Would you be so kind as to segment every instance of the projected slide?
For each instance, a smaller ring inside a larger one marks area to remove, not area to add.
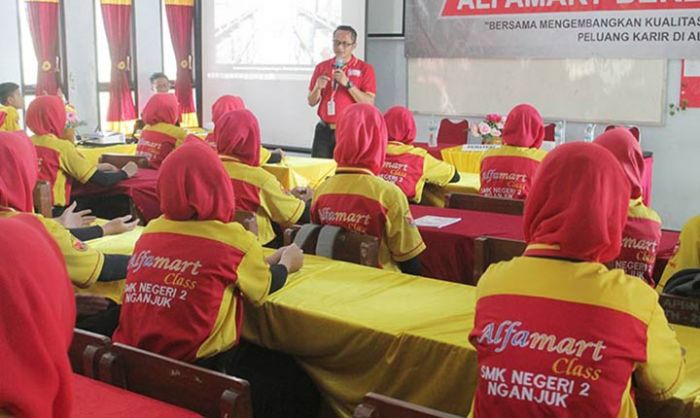
[[[307,104],[308,86],[315,66],[322,61],[333,58],[333,32],[337,26],[346,24],[354,27],[358,33],[358,43],[353,55],[364,60],[365,36],[365,0],[208,0],[202,2],[202,15],[204,123],[210,122],[210,106],[222,94],[232,94],[242,97],[248,107],[259,119],[263,143],[301,148],[310,148],[315,126],[318,121],[317,108]]]
[[[215,61],[217,65],[227,65],[229,71],[242,72],[245,78],[255,78],[256,73],[262,78],[285,78],[299,72],[310,73],[318,62],[333,57],[331,42],[332,32],[341,22],[342,2],[335,0],[304,0],[288,1],[235,0],[237,1],[217,0],[214,13],[215,27]]]

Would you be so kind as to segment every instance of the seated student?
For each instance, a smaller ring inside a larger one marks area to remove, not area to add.
[[[212,106],[212,123],[216,126],[218,120],[225,114],[231,111],[245,109],[245,104],[241,98],[237,96],[227,95],[223,95],[216,100]],[[259,165],[278,163],[282,160],[283,154],[281,150],[270,151],[260,145],[260,161]],[[206,140],[216,151],[216,128],[206,136]]]
[[[179,105],[175,96],[171,94],[163,93],[157,93],[149,99],[142,113],[142,118],[146,125],[141,134],[137,147],[137,155],[146,156],[151,167],[155,169],[158,169],[167,155],[173,150],[181,145],[187,134],[185,130],[176,125],[179,120]]]
[[[411,113],[407,108],[400,106],[395,106],[386,111],[384,117],[387,127],[389,141],[387,147],[387,154],[380,175],[384,179],[397,185],[412,202],[421,203],[423,189],[426,183],[442,186],[459,181],[460,177],[456,169],[453,165],[436,159],[425,150],[411,145],[416,138],[416,128],[415,121]]]
[[[19,119],[18,109],[22,109],[24,105],[24,101],[18,84],[10,82],[0,83],[0,131],[12,132],[22,130]]]
[[[545,158],[525,204],[524,225],[527,247],[523,256],[490,266],[477,285],[474,327],[468,339],[477,351],[479,377],[470,417],[636,417],[634,396],[661,399],[670,398],[683,380],[685,364],[681,347],[669,326],[656,294],[649,286],[619,269],[609,270],[603,265],[618,256],[627,215],[630,186],[620,166],[608,151],[593,144],[579,142],[561,145]],[[532,385],[528,379],[533,376],[547,385]]]
[[[678,242],[674,250],[674,254],[666,266],[656,289],[659,293],[663,293],[664,288],[670,278],[677,272],[687,269],[695,269],[700,268],[700,216],[695,216],[688,221],[683,227],[680,233]]]
[[[54,216],[59,216],[64,210],[70,199],[71,188],[73,179],[82,183],[90,182],[105,187],[113,185],[136,174],[138,169],[134,163],[129,163],[119,170],[110,164],[100,164],[96,165],[83,157],[72,142],[62,139],[61,135],[66,123],[66,115],[63,102],[56,96],[40,96],[33,100],[28,109],[26,118],[27,126],[34,134],[31,139],[35,146],[39,164],[39,179],[48,181],[52,187],[52,203],[54,207]]]
[[[31,150],[31,145],[14,133],[0,133],[0,218],[12,218],[23,213],[30,214],[40,222],[58,247],[63,257],[70,278],[74,285],[81,288],[87,288],[93,286],[97,282],[110,282],[124,279],[126,275],[126,269],[130,256],[111,254],[104,254],[90,247],[74,237],[69,231],[55,221],[33,213],[33,188],[38,176],[36,161]],[[111,323],[112,328],[116,325]]]
[[[487,151],[482,158],[480,165],[480,194],[489,197],[516,199],[526,199],[540,163],[546,154],[544,150],[539,150],[544,138],[544,126],[542,118],[535,108],[526,104],[522,104],[513,108],[508,114],[502,135],[504,145],[499,148]]]
[[[334,158],[338,165],[335,175],[325,180],[315,191],[311,211],[313,223],[334,225],[380,238],[379,261],[382,268],[400,270],[406,273],[420,275],[421,268],[418,256],[426,247],[417,228],[413,223],[407,199],[398,187],[381,179],[379,175],[386,155],[387,133],[385,121],[378,109],[368,104],[353,104],[345,110],[337,125]]]
[[[645,206],[642,200],[642,178],[644,171],[644,160],[642,151],[638,141],[634,137],[627,128],[615,128],[604,133],[595,139],[595,143],[609,150],[621,164],[631,186],[631,194],[629,204],[627,222],[623,231],[622,246],[620,254],[613,264],[613,268],[621,268],[629,275],[639,277],[653,287],[657,286],[652,276],[658,247],[661,240],[661,219],[655,211]]]
[[[223,166],[231,180],[236,198],[236,208],[255,213],[258,227],[258,240],[264,245],[270,243],[276,236],[272,223],[273,222],[285,228],[297,223],[309,223],[309,205],[311,194],[294,191],[295,195],[287,194],[276,177],[259,166],[260,131],[257,119],[249,110],[235,110],[225,114],[217,120],[217,146]]]
[[[0,383],[0,417],[37,417],[70,418],[73,399],[73,374],[67,353],[72,339],[75,310],[72,290],[60,252],[38,220],[30,215],[18,215],[9,219],[0,218],[0,252],[4,260],[12,260],[0,263],[0,293],[3,297],[0,306],[0,357],[2,361]]]

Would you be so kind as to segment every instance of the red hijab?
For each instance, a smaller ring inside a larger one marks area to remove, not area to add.
[[[230,179],[216,153],[205,143],[197,137],[190,135],[185,140],[183,145],[169,154],[163,162],[159,170],[158,181],[158,189],[161,210],[166,218],[179,221],[192,220],[218,220],[222,222],[230,222],[234,219],[235,207],[235,199]]]
[[[368,170],[377,176],[380,171],[384,162],[388,137],[386,125],[383,117],[377,108],[369,104],[356,103],[348,107],[340,117],[337,125],[336,136],[337,143],[334,153],[334,158],[340,168],[359,168]]]
[[[250,166],[260,166],[260,131],[258,122],[255,116],[247,109],[230,111],[225,114],[218,120],[216,128],[217,136],[217,149],[219,154],[233,157]]]
[[[225,114],[231,111],[236,110],[240,110],[245,109],[245,103],[240,97],[231,95],[223,95],[215,101],[212,107],[212,122],[216,125],[221,117]]]
[[[615,128],[605,132],[596,139],[594,143],[604,147],[613,154],[620,163],[631,185],[631,199],[638,199],[642,194],[642,179],[644,172],[645,165],[642,151],[639,143],[627,128]]]
[[[179,107],[177,99],[175,95],[167,93],[157,93],[151,97],[145,106],[142,115],[143,122],[149,125],[154,125],[158,123],[165,123],[175,125],[179,120]]]
[[[516,106],[509,112],[502,133],[503,141],[506,145],[528,148],[539,148],[542,144],[545,132],[542,118],[539,112],[533,107],[527,104],[521,104]]]
[[[621,250],[622,232],[627,219],[628,198],[630,187],[623,171],[610,152],[597,145],[581,142],[560,145],[545,157],[535,178],[533,186],[525,202],[524,231],[528,246],[525,254],[559,257],[588,261],[607,262],[615,259]]]
[[[26,138],[14,133],[0,132],[0,206],[8,207],[23,212],[33,212],[33,192],[38,176],[38,167],[35,149],[31,142]]]
[[[57,96],[46,95],[37,97],[32,101],[27,110],[26,119],[27,126],[35,135],[43,135],[52,134],[60,138],[63,133],[66,123],[67,117],[64,102]]]
[[[64,260],[57,246],[38,220],[32,215],[21,214],[8,218],[0,218],[0,251],[4,259],[13,261],[0,263],[0,294],[4,295],[0,308],[0,357],[2,361],[0,384],[0,409],[19,417],[43,417],[70,418],[73,395],[73,376],[67,353],[71,342],[76,313],[73,291],[66,269]]]
[[[401,142],[408,145],[412,144],[416,137],[416,123],[410,110],[402,106],[394,106],[387,110],[384,115],[389,140]]]

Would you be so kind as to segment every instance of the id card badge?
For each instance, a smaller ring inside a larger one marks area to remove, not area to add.
[[[335,102],[332,100],[330,100],[327,104],[327,115],[330,116],[335,116]]]

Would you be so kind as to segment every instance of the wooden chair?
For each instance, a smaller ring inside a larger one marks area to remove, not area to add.
[[[294,226],[285,230],[284,235],[284,245],[295,243],[306,253],[367,266],[379,267],[379,239],[376,237],[342,229],[338,227],[327,225],[306,224],[302,226]]]
[[[239,223],[247,230],[257,236],[258,234],[258,230],[257,219],[254,213],[252,212],[241,210],[236,210],[235,217],[235,221]]]
[[[252,418],[252,409],[250,387],[247,381],[175,360],[159,355],[118,343],[115,343],[103,354],[99,362],[99,371],[98,376],[100,380],[118,387],[177,406],[194,411],[208,418],[226,417],[231,418]]]
[[[106,153],[102,154],[99,160],[100,163],[109,163],[115,166],[120,169],[129,162],[135,162],[139,168],[151,168],[147,158],[143,156],[124,154]]]
[[[362,403],[356,407],[352,418],[459,418],[458,416],[428,408],[374,393],[368,393],[363,399]]]
[[[440,121],[439,129],[437,135],[437,142],[439,145],[446,144],[462,145],[467,143],[468,141],[469,124],[467,120],[462,120],[455,123],[448,119],[446,117]]]
[[[519,200],[487,197],[475,194],[467,194],[451,193],[446,195],[445,200],[445,206],[449,208],[498,213],[514,215],[522,215],[524,211],[524,200]]]
[[[45,180],[38,180],[33,190],[34,212],[40,214],[47,218],[53,218],[52,209],[52,195],[51,184]]]
[[[524,253],[526,247],[526,243],[522,241],[490,237],[480,237],[474,240],[474,253],[473,284],[476,284],[490,264],[502,261],[507,261]]]
[[[108,337],[79,329],[74,329],[72,342],[69,351],[69,356],[73,371],[78,374],[93,378],[97,376],[98,361],[111,344],[111,340]]]
[[[669,322],[671,323],[693,327],[700,328],[700,299],[691,298],[666,294],[662,294],[659,298],[659,302],[663,309]]]

